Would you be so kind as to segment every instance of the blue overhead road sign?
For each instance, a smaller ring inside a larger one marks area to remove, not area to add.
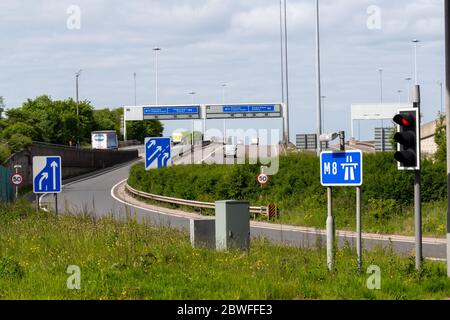
[[[341,186],[361,186],[363,183],[363,159],[361,151],[349,151],[345,152],[321,152],[321,184],[326,187]]]
[[[60,193],[62,186],[61,161],[61,157],[57,156],[44,156],[42,157],[33,157],[33,189],[34,193],[38,194],[43,193]]]
[[[275,105],[241,105],[237,106],[231,105],[229,106],[223,106],[223,112],[228,113],[242,113],[240,112],[248,113],[252,113],[254,112],[259,113],[264,112],[262,113],[276,112],[275,107]]]
[[[171,138],[146,138],[145,143],[145,162],[146,170],[158,169],[160,168],[167,167],[171,165]]]
[[[144,115],[169,115],[188,114],[195,114],[199,113],[199,106],[188,106],[186,107],[150,107],[144,108]]]

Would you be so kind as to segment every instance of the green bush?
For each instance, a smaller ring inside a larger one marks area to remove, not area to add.
[[[278,173],[270,178],[270,183],[260,188],[255,179],[260,169],[260,164],[251,165],[247,164],[231,166],[217,165],[187,165],[146,172],[142,164],[138,164],[133,167],[130,174],[129,182],[131,186],[147,192],[193,200],[213,201],[226,199],[247,200],[257,204],[277,203],[282,209],[290,209],[312,198],[323,202],[326,196],[326,190],[320,184],[319,160],[314,156],[302,154],[294,154],[280,157],[280,168]],[[362,191],[365,199],[382,200],[388,201],[394,200],[401,205],[412,204],[413,194],[414,172],[397,171],[397,165],[392,153],[379,153],[364,155],[364,183]],[[424,159],[422,167],[423,198],[424,202],[440,200],[446,197],[446,182],[445,165]],[[335,188],[333,192],[337,196],[353,201],[355,197],[354,188]]]

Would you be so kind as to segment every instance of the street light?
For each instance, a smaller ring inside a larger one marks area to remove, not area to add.
[[[80,69],[76,74],[76,106],[77,124],[77,147],[80,147],[79,127],[79,78],[82,72],[82,69]]]
[[[443,113],[443,82],[441,81],[439,81],[438,84],[440,87],[440,112],[442,116]]]
[[[324,95],[321,96],[322,102],[322,130],[325,131],[325,102],[326,96]]]
[[[380,103],[383,103],[383,70],[384,69],[380,68],[377,70],[379,71],[380,85]]]
[[[410,91],[411,87],[411,82],[412,78],[411,77],[408,77],[404,79],[406,80],[408,84],[407,86],[408,86],[407,90],[408,94],[408,104],[411,100],[411,95]]]
[[[289,132],[290,132],[289,125],[289,115],[290,111],[289,94],[289,87],[288,54],[288,39],[287,16],[287,0],[284,0],[284,31],[285,29],[284,35],[285,53],[284,51],[285,57],[285,73],[286,95],[286,102],[285,104],[286,108],[285,112],[286,112],[284,119],[285,135],[284,139],[287,147],[288,145],[289,147],[289,139],[290,141]]]
[[[401,96],[402,90],[397,90],[398,96],[398,101],[400,104],[401,100]]]
[[[415,84],[418,85],[418,79],[417,62],[417,51],[418,43],[421,41],[419,40],[415,39],[411,42],[414,43],[414,60]]]
[[[191,147],[195,146],[194,145],[194,119],[192,119],[192,140]],[[191,95],[191,100],[193,106],[194,104],[196,92],[189,92],[189,95]]]
[[[222,103],[224,106],[225,102],[227,84],[223,84],[221,85],[222,89]],[[224,140],[223,143],[226,144],[226,119],[223,119],[223,136]]]
[[[380,68],[377,70],[379,71],[380,79],[380,102],[382,105],[383,101],[383,70],[384,69]],[[381,151],[384,152],[384,122],[382,118],[381,123],[382,140],[381,147],[382,145]]]
[[[135,71],[133,75],[134,77],[134,105],[137,106],[137,94],[136,83],[136,79],[137,75]]]
[[[321,76],[320,53],[320,11],[319,0],[316,0],[316,74],[317,82],[316,86],[317,94],[316,98],[317,100],[317,135],[319,138],[322,133],[322,122],[321,117],[322,119],[321,92]],[[322,147],[320,143],[318,143],[317,150],[317,154],[319,157],[322,150]]]
[[[159,101],[158,86],[158,54],[162,49],[158,47],[156,47],[152,49],[155,53],[155,78],[156,76],[155,82],[156,90],[155,88],[156,101],[156,105],[159,105]]]

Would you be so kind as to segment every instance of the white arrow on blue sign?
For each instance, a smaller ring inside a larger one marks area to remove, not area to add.
[[[57,156],[40,156],[38,157],[33,157],[33,192],[37,194],[48,193],[61,193],[62,185],[61,157]]]
[[[321,152],[321,184],[326,187],[345,186],[362,186],[363,182],[363,157],[361,151],[349,151],[345,152]]]
[[[166,167],[171,166],[171,138],[145,138],[145,166],[147,171],[149,170],[162,168]]]

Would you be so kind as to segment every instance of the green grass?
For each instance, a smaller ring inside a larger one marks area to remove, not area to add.
[[[108,218],[97,219],[87,216],[54,216],[44,213],[36,214],[25,202],[12,206],[0,206],[0,299],[442,299],[450,296],[450,281],[446,277],[444,264],[426,261],[421,272],[415,272],[413,259],[396,257],[389,250],[364,253],[364,271],[371,265],[378,265],[381,269],[381,290],[369,290],[365,284],[369,275],[364,273],[359,276],[355,270],[355,253],[349,249],[339,250],[336,255],[336,269],[331,273],[327,272],[324,249],[309,250],[272,245],[262,240],[253,241],[250,253],[232,252],[217,253],[209,250],[191,248],[188,235],[182,232],[138,223],[131,218],[123,222],[118,222]],[[65,287],[68,276],[66,272],[68,265],[78,265],[81,269],[81,290],[69,290]]]
[[[270,183],[262,187],[258,185],[255,178],[260,170],[259,164],[250,164],[230,166],[220,165],[185,165],[147,172],[142,164],[137,164],[130,169],[129,184],[136,189],[155,194],[191,200],[211,202],[227,199],[246,200],[252,205],[261,206],[276,204],[280,210],[280,219],[273,222],[319,228],[324,228],[327,212],[327,202],[326,189],[320,185],[320,163],[315,155],[299,154],[290,154],[279,158],[279,173],[270,177]],[[362,188],[362,209],[363,231],[373,233],[414,235],[413,206],[413,173],[398,171],[396,163],[391,153],[379,153],[364,156],[364,184]],[[424,159],[422,174],[423,223],[424,235],[435,237],[445,237],[445,220],[447,208],[446,199],[446,173],[445,164]],[[337,227],[343,230],[355,230],[355,188],[333,188],[334,213]],[[212,214],[205,209],[202,214]]]

